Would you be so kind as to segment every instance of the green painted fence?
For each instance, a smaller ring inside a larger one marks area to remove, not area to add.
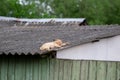
[[[38,56],[6,56],[0,55],[0,80],[120,80],[120,62],[111,62],[93,61],[78,61],[66,60],[62,60],[46,58],[40,58],[38,54]]]

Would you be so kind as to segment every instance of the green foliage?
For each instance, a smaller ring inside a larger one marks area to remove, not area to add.
[[[83,17],[87,19],[90,25],[91,24],[120,24],[120,8],[119,6],[120,0],[113,0],[115,1],[111,0],[60,0],[62,1],[58,0],[54,0],[53,3],[55,5],[52,5],[53,9],[54,9],[55,13],[58,17],[76,17],[74,18],[78,17],[77,18]]]
[[[106,7],[106,13],[105,11],[107,18],[106,24],[107,23],[108,24],[112,24],[110,23],[115,24],[120,24],[120,9],[119,4],[120,6],[119,2],[120,4],[120,0],[113,0],[115,1],[109,0],[108,4],[104,7]]]
[[[0,7],[0,15],[3,16],[12,16],[22,18],[40,18],[49,17],[53,17],[47,12],[46,8],[47,7],[42,4],[44,3],[38,4],[39,2],[39,0],[37,4],[34,0],[33,1],[29,0],[25,0],[25,2],[21,2],[20,4],[19,0],[2,0],[0,3],[0,5],[3,7]]]
[[[120,8],[119,6],[120,0],[87,0],[23,0],[22,4],[21,2],[20,4],[19,0],[1,0],[0,3],[0,5],[3,7],[0,7],[0,15],[3,16],[11,16],[23,18],[49,18],[53,17],[68,18],[83,18],[83,17],[87,19],[88,23],[93,25],[94,24],[120,24]]]

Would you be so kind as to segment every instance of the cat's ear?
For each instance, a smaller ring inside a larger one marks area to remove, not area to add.
[[[56,39],[53,39],[53,41],[56,41]]]
[[[61,39],[53,39],[53,41],[56,41]]]

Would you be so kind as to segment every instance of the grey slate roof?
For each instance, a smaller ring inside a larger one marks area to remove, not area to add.
[[[119,35],[120,35],[120,26],[116,25],[112,25],[90,26],[74,26],[76,25],[66,26],[59,25],[57,26],[21,26],[1,27],[0,25],[0,54],[4,54],[3,53],[7,54],[11,53],[12,54],[24,54],[26,55],[30,53],[31,54],[36,54],[36,53],[40,54],[44,54],[44,52],[40,51],[39,48],[42,44],[46,42],[53,41],[53,39],[57,39],[57,38],[61,39],[65,42],[69,42],[70,44],[66,46],[62,47],[64,48],[55,49],[55,51],[64,49],[76,46],[82,44],[95,41],[100,39],[114,36]]]

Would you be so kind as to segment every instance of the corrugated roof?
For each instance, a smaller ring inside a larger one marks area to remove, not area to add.
[[[30,22],[48,22],[52,21],[59,22],[71,22],[69,21],[74,22],[82,22],[86,19],[84,18],[43,18],[39,19],[41,18],[37,19],[33,19],[21,18],[8,17],[0,16],[0,20],[5,21],[16,20]]]
[[[21,18],[7,17],[0,16],[0,24],[7,26],[17,26],[15,25],[19,26],[17,25],[22,26],[49,26],[64,25],[78,25],[87,24],[86,19],[84,18],[46,18],[42,19],[44,18],[38,19],[33,19]]]
[[[62,49],[70,48],[71,47],[82,44],[90,42],[104,38],[105,38],[118,35],[120,34],[120,26],[116,25],[112,25],[90,26],[75,26],[77,25],[65,26],[60,25],[54,26],[17,26],[19,25],[9,27],[5,27],[1,25],[0,26],[0,54],[4,53],[7,54],[11,53],[12,54],[16,54],[14,53],[21,54],[26,54],[26,55],[30,53],[31,54],[36,54],[34,53],[42,54],[45,52],[40,51],[39,47],[44,43],[46,42],[53,41],[53,40],[58,38],[63,40],[65,42],[69,42],[70,44],[66,46],[65,45]],[[54,49],[57,50],[62,50],[60,49]]]

